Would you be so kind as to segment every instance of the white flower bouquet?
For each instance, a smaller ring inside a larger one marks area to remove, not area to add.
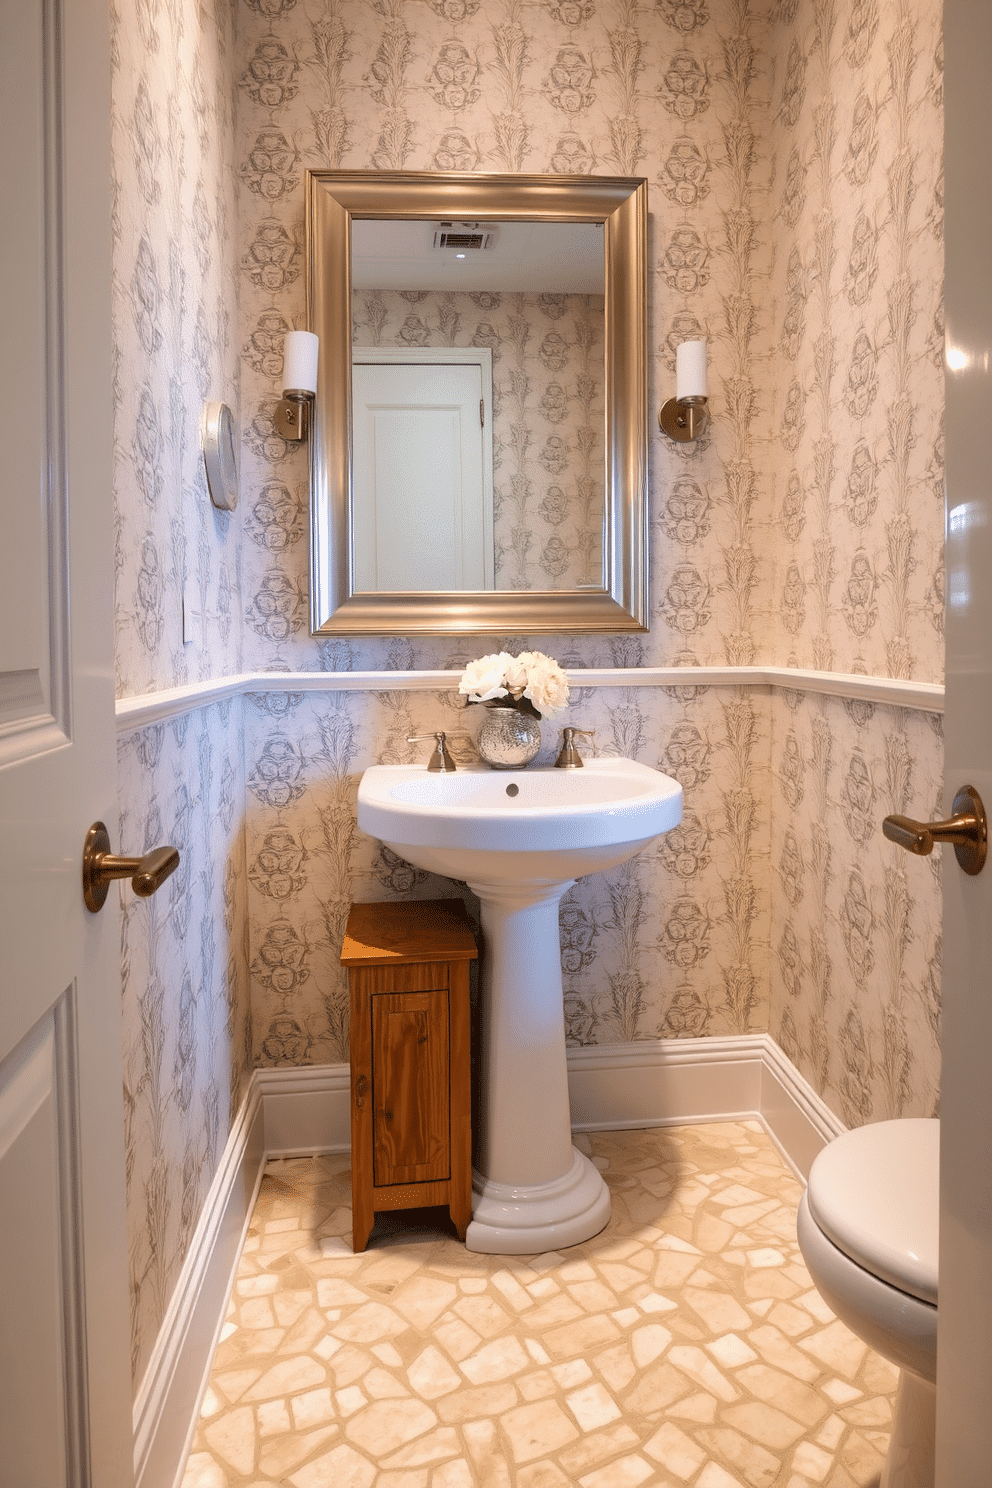
[[[491,707],[510,707],[534,718],[550,717],[565,707],[569,698],[569,686],[566,675],[558,664],[542,652],[522,652],[517,658],[503,652],[482,657],[468,664],[462,673],[458,691],[471,702],[484,704]]]

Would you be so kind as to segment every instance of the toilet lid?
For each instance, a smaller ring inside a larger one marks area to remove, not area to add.
[[[871,1124],[847,1132],[829,1143],[813,1161],[808,1182],[808,1203],[815,1222],[834,1244],[860,1266],[899,1289],[929,1303],[937,1305],[939,1188],[939,1121],[935,1119],[902,1119]]]

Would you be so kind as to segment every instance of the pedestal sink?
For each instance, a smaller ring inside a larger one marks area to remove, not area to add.
[[[465,882],[480,899],[484,942],[482,962],[482,1101],[473,1215],[466,1241],[469,1250],[497,1254],[530,1254],[575,1244],[599,1232],[610,1218],[610,1195],[597,1169],[571,1145],[557,905],[576,877],[621,864],[681,820],[682,794],[680,784],[650,767],[625,759],[598,759],[574,770],[540,769],[495,772],[483,767],[433,775],[422,766],[372,766],[362,776],[358,797],[358,825],[415,866]]]

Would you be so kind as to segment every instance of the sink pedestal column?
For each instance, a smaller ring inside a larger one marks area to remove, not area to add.
[[[540,1253],[581,1242],[602,1230],[610,1218],[610,1194],[597,1168],[571,1145],[558,913],[559,901],[574,880],[513,883],[470,882],[469,886],[480,899],[484,945],[481,984],[482,1013],[480,1170],[474,1173],[473,1216],[465,1243],[470,1251],[498,1254]]]

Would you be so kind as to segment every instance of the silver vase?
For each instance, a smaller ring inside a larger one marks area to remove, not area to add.
[[[485,708],[477,742],[478,752],[483,761],[494,769],[513,769],[525,767],[538,753],[541,742],[540,722],[512,707]]]

